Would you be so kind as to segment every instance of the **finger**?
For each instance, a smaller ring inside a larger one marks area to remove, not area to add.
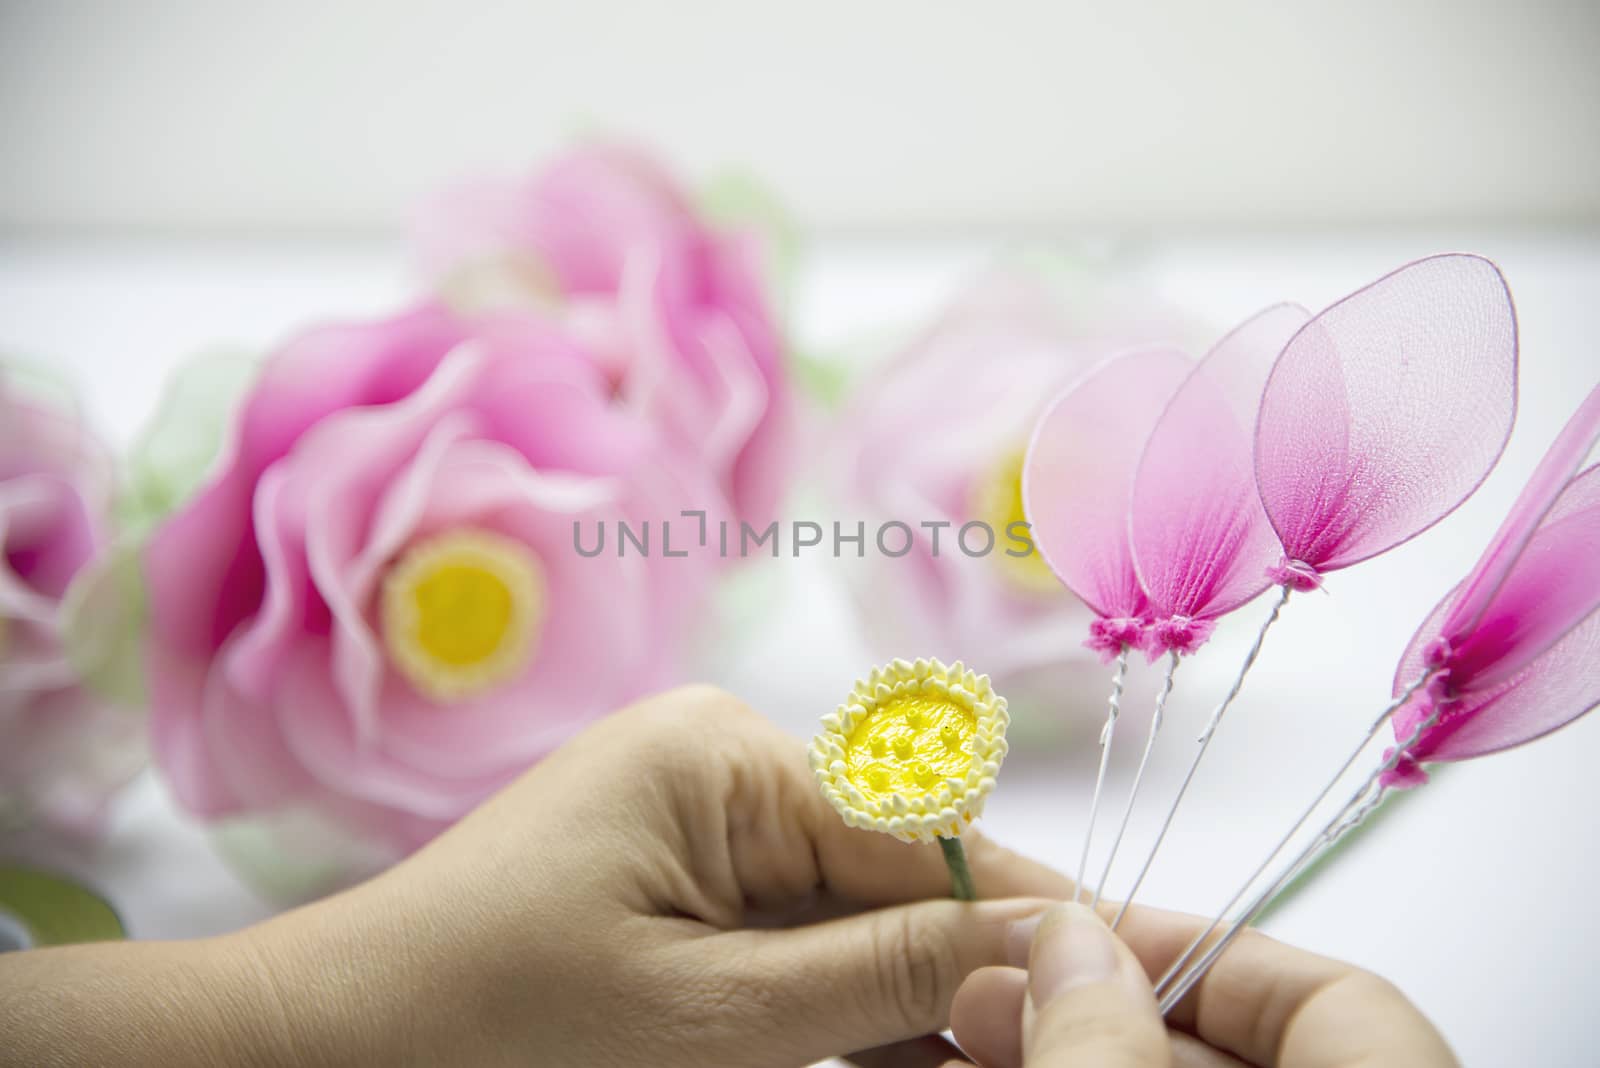
[[[1025,1063],[1031,1068],[1168,1068],[1171,1052],[1164,1025],[1142,965],[1096,914],[1078,904],[1063,904],[1046,914],[1034,939],[1029,964],[1028,1000],[1024,1016]]]
[[[787,1057],[815,1060],[849,1050],[867,1049],[941,1032],[947,1025],[951,1002],[964,979],[976,969],[1005,961],[1008,929],[1016,921],[1044,911],[1052,902],[1034,899],[969,902],[935,900],[871,911],[813,926],[777,931],[728,931],[695,940],[681,947],[699,960],[714,959],[733,971],[720,980],[744,992],[748,1000],[773,1019],[751,1024],[752,1033],[770,1034]]]
[[[862,1068],[939,1068],[952,1062],[959,1063],[960,1052],[940,1035],[931,1035],[907,1041],[857,1052],[846,1058],[848,1062]]]
[[[977,969],[962,985],[951,1006],[951,1028],[961,1049],[983,1068],[1023,1068],[1022,1019],[1027,987],[1027,972],[1010,966]],[[1173,1053],[1173,1068],[1250,1068],[1244,1062],[1185,1033],[1168,1031]]]
[[[761,756],[730,797],[730,847],[747,891],[768,886],[771,872],[787,869],[794,857],[809,860],[816,866],[810,874],[817,889],[860,905],[881,906],[950,895],[951,877],[937,843],[905,843],[885,834],[848,827],[822,795],[807,762],[803,744],[760,717],[750,717],[744,725],[747,741]],[[969,830],[961,836],[978,895],[983,898],[1046,897],[1061,900],[1073,895],[1073,881],[1049,867],[994,843],[978,830]],[[769,799],[791,814],[790,820],[740,817],[770,814]],[[795,829],[801,836],[774,834]],[[793,877],[777,893],[793,887]]]
[[[1023,969],[1011,967],[985,967],[973,972],[959,988],[951,1006],[950,1023],[957,1042],[966,1053],[985,1068],[1023,1068],[1022,1020],[1027,991],[1027,973]]]
[[[1352,965],[1291,947],[1254,931],[1247,931],[1227,949],[1206,975],[1168,1015],[1169,1022],[1192,1032],[1211,1046],[1234,1053],[1247,1062],[1263,1064],[1288,1062],[1308,1068],[1364,1061],[1407,1064],[1424,1068],[1457,1063],[1435,1028],[1401,993],[1383,980]],[[1136,906],[1129,910],[1119,931],[1151,976],[1160,975],[1206,925],[1206,920]]]
[[[781,916],[820,893],[870,907],[951,895],[950,876],[937,843],[903,843],[886,834],[849,828],[823,797],[808,764],[803,744],[732,696],[705,686],[669,692],[590,731],[585,744],[605,749],[614,763],[616,752],[628,752],[639,766],[628,773],[652,787],[644,792],[654,812],[674,812],[677,826],[656,829],[654,839],[684,838],[671,846],[691,862],[693,881],[725,908],[677,907],[694,915],[713,914],[723,927],[724,913],[736,903]],[[979,896],[992,898],[1030,896],[1063,899],[1072,895],[1072,882],[1050,868],[996,845],[974,830],[962,836]]]

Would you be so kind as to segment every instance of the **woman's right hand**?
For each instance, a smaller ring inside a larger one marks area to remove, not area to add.
[[[1149,979],[1183,951],[1203,920],[1146,909],[1130,909],[1118,937],[1089,909],[1068,903],[1015,926],[1011,951],[1013,967],[989,967],[972,973],[961,988],[952,1007],[952,1028],[963,1049],[985,1068],[1235,1068],[1246,1066],[1293,1068],[1400,1065],[1410,1068],[1454,1068],[1458,1063],[1433,1025],[1391,983],[1352,966],[1289,947],[1252,931],[1241,937],[1164,1022],[1159,1014]]]

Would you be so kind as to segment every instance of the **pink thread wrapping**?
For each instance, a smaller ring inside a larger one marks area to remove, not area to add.
[[[1153,623],[1148,632],[1149,636],[1145,646],[1146,652],[1152,659],[1168,651],[1176,651],[1182,655],[1190,655],[1197,651],[1211,636],[1215,628],[1215,621],[1175,615]],[[1159,653],[1149,653],[1151,648],[1160,649]]]
[[[1089,637],[1084,643],[1085,647],[1097,652],[1104,663],[1111,663],[1125,648],[1138,649],[1143,647],[1147,625],[1145,620],[1127,617],[1103,618],[1091,620]]]
[[[1288,586],[1296,592],[1308,592],[1320,588],[1323,580],[1319,572],[1310,565],[1298,560],[1291,560],[1286,557],[1277,564],[1266,569],[1266,574],[1273,585]]]

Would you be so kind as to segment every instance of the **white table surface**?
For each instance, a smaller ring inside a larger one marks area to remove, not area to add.
[[[1328,595],[1293,601],[1213,750],[1141,899],[1198,912],[1218,906],[1383,704],[1395,658],[1423,613],[1470,565],[1558,426],[1600,374],[1600,236],[1487,234],[1389,234],[1188,240],[1096,246],[1108,265],[1221,325],[1279,298],[1318,306],[1416,255],[1464,247],[1496,257],[1514,289],[1522,328],[1521,412],[1510,448],[1482,492],[1433,533],[1377,561],[1335,576]],[[1594,1065],[1592,1006],[1600,997],[1600,912],[1593,905],[1600,823],[1600,715],[1536,744],[1453,770],[1403,806],[1270,921],[1274,935],[1381,971],[1410,993],[1471,1065]],[[308,320],[383,312],[412,287],[401,250],[387,243],[209,243],[120,240],[0,245],[0,352],[46,362],[78,376],[105,432],[124,444],[154,406],[165,370],[186,355],[224,342],[258,350]],[[111,897],[137,938],[186,937],[233,929],[271,912],[211,852],[205,833],[176,810],[149,775],[121,800],[110,839],[95,856],[60,860]],[[803,264],[793,300],[796,333],[810,351],[824,351],[916,321],[1002,246],[985,242],[819,242]],[[768,631],[747,643],[719,680],[799,733],[805,732],[869,661],[824,563],[803,561],[780,577],[787,594]],[[1093,773],[1095,722],[1079,723],[1067,756],[1014,756],[988,809],[990,834],[1069,869],[1075,861]],[[1190,751],[1194,728],[1220,693],[1267,605],[1240,611],[1181,678],[1170,709],[1172,727],[1151,768],[1150,797],[1172,790]],[[1113,798],[1130,776],[1137,746],[1124,744],[1114,768]],[[1147,844],[1158,805],[1136,815],[1129,845]],[[1133,700],[1123,737],[1143,731],[1147,702]]]

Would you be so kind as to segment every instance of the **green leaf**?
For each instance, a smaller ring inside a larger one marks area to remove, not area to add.
[[[60,876],[24,867],[0,866],[0,912],[20,925],[34,945],[49,946],[125,938],[125,930],[119,917],[105,900],[89,889]]]

